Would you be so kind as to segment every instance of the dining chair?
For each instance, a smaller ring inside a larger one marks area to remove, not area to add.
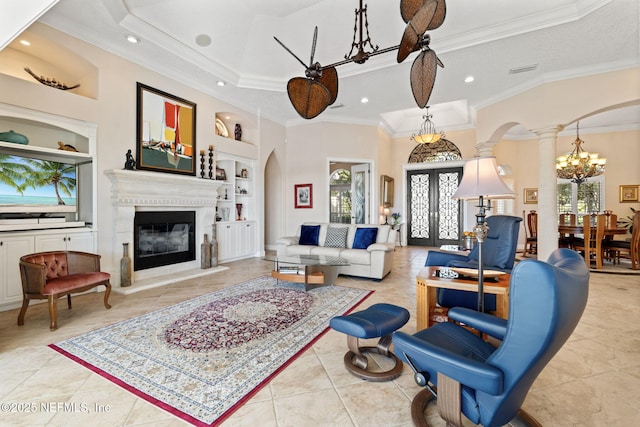
[[[535,210],[531,210],[525,217],[525,212],[523,209],[523,216],[526,239],[525,244],[525,249],[522,257],[526,257],[527,254],[537,254],[537,213]]]
[[[605,240],[605,250],[611,254],[614,261],[619,263],[622,255],[628,256],[631,260],[632,265],[631,268],[635,270],[640,269],[640,210],[637,210],[634,215],[632,225],[632,234],[630,240]]]
[[[583,218],[583,238],[575,238],[573,242],[574,249],[583,253],[585,261],[590,265],[592,254],[596,265],[595,269],[602,269],[604,257],[604,244],[603,246],[605,232],[606,218],[605,214],[597,215],[584,215]]]
[[[574,235],[565,233],[560,233],[558,243],[558,247],[572,248],[573,244]],[[570,213],[563,213],[559,215],[559,225],[567,225],[576,226],[576,214]]]

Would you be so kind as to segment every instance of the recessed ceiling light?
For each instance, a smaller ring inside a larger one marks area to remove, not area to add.
[[[475,79],[474,77],[470,75],[471,76],[467,76],[464,80],[465,83],[470,83],[474,81]]]
[[[219,80],[218,82],[217,80],[217,85],[221,87],[223,87],[227,84],[223,81]]]
[[[232,118],[228,115],[226,115],[225,118],[226,120],[230,120]]]
[[[140,39],[137,37],[133,35],[127,35],[126,37],[127,41],[133,44],[136,44],[140,42]]]
[[[369,99],[367,97],[363,97],[362,99],[361,97],[361,103],[363,103],[364,104],[369,102]]]
[[[210,45],[212,41],[211,37],[208,35],[204,34],[200,34],[196,36],[195,40],[196,44],[202,47],[205,47]]]
[[[24,40],[24,39],[20,41],[21,44],[25,46],[30,46],[31,44],[28,40]]]

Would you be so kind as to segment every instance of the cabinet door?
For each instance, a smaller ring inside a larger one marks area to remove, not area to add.
[[[37,253],[38,252],[64,250],[70,250],[88,252],[94,252],[94,239],[93,232],[89,231],[88,232],[74,233],[68,233],[46,234],[36,236],[35,243]]]
[[[18,302],[22,300],[22,288],[19,267],[19,261],[20,257],[34,252],[34,240],[33,236],[1,236],[0,241],[0,303]]]
[[[233,241],[233,229],[232,224],[226,223],[221,224],[217,224],[217,230],[218,252],[218,257],[220,262],[230,259],[233,255],[234,242]]]
[[[67,250],[87,252],[94,253],[94,237],[93,232],[86,232],[84,233],[73,233],[67,235],[66,246]]]
[[[256,240],[255,233],[256,228],[254,223],[246,223],[238,225],[240,226],[239,251],[238,256],[244,256],[242,257],[252,256],[255,252],[255,244]]]
[[[48,234],[36,235],[35,240],[35,252],[40,252],[66,250],[67,246],[67,233],[58,233],[56,234]]]

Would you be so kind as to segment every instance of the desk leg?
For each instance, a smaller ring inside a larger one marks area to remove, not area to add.
[[[418,278],[416,285],[417,319],[417,331],[419,331],[428,328],[431,324],[429,317],[432,310],[436,305],[436,288],[430,287],[424,282]]]

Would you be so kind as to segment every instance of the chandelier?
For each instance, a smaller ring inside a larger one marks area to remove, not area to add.
[[[568,179],[577,184],[584,182],[588,178],[600,175],[605,172],[606,158],[599,158],[599,153],[590,153],[582,149],[582,144],[585,142],[579,138],[579,122],[577,122],[576,130],[577,134],[576,140],[571,144],[575,146],[571,153],[558,157],[556,161],[557,178]]]
[[[420,144],[428,144],[437,142],[446,135],[442,132],[437,132],[434,123],[430,120],[433,116],[429,114],[429,105],[426,108],[426,113],[423,117],[424,121],[421,125],[419,130],[417,134],[412,134],[410,139]]]

